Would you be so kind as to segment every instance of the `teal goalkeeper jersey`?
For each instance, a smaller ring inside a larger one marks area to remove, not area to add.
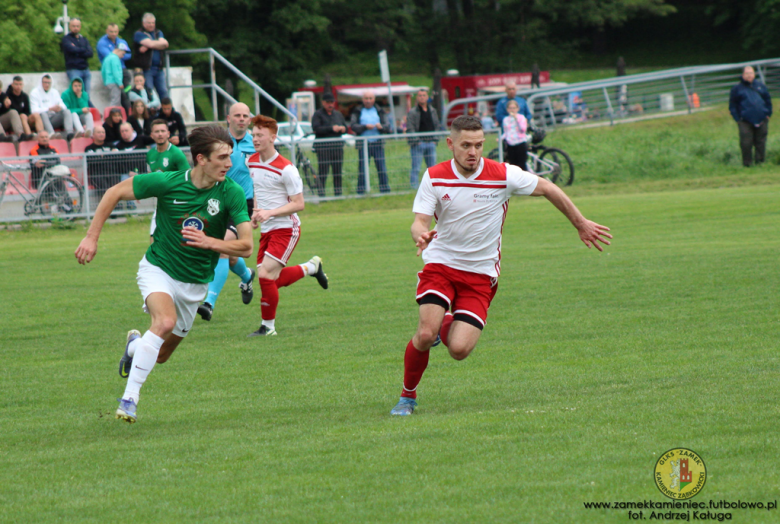
[[[146,260],[162,269],[175,280],[186,283],[208,283],[212,281],[220,253],[187,245],[180,232],[184,226],[194,226],[210,237],[223,239],[231,217],[236,225],[249,221],[244,193],[239,185],[229,178],[208,189],[198,189],[193,185],[189,170],[181,171],[140,174],[133,177],[133,191],[137,199],[157,197],[157,207],[156,228],[153,236],[154,240],[146,252]]]

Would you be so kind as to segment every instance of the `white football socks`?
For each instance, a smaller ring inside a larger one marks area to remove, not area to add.
[[[270,329],[274,329],[275,327],[275,319],[269,320],[262,319],[262,325],[263,325]]]
[[[128,345],[127,350],[128,355],[132,358],[135,354],[137,349],[139,348],[142,343],[142,337],[139,337],[134,340]]]
[[[140,390],[146,379],[156,363],[159,351],[165,340],[148,330],[139,341],[139,344],[135,346],[135,353],[131,370],[129,375],[125,392],[122,399],[132,399],[137,405],[139,398]]]

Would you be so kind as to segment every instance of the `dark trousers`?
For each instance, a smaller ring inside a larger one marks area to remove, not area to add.
[[[527,142],[523,142],[514,146],[506,144],[506,149],[505,162],[519,167],[524,170],[528,169],[526,166],[528,154],[528,146]]]
[[[368,142],[368,151],[369,161],[373,156],[377,169],[380,187],[380,192],[385,193],[390,191],[386,167],[383,140],[373,140]],[[363,147],[363,143],[358,143],[359,161],[359,171],[357,188],[357,192],[361,194],[365,193],[364,162]]]
[[[768,134],[768,117],[757,127],[753,124],[749,122],[743,121],[738,122],[740,145],[742,157],[743,165],[747,167],[753,164],[753,148],[755,148],[755,163],[759,164],[764,162],[765,158],[766,143]]]
[[[317,189],[319,197],[325,197],[325,185],[327,180],[329,169],[333,175],[333,187],[335,196],[340,196],[342,193],[342,175],[343,157],[344,153],[342,144],[330,144],[326,143],[317,145],[316,153],[318,164]]]

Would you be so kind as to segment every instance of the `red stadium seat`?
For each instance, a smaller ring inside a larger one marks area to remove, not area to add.
[[[0,158],[9,158],[16,157],[17,155],[16,147],[14,143],[6,142],[2,142],[0,145]]]
[[[126,113],[123,107],[119,106],[109,106],[104,109],[103,115],[103,119],[104,121],[108,119],[109,112],[113,109],[119,109],[121,112],[123,121],[126,121],[127,119]]]
[[[91,107],[90,106],[90,111],[93,116],[93,121],[95,125],[102,125],[103,120],[98,109]]]
[[[70,141],[70,149],[71,153],[81,153],[85,152],[85,148],[93,143],[93,138],[86,138],[82,137],[80,138],[76,138]]]
[[[49,143],[50,147],[56,149],[60,155],[69,153],[70,152],[69,148],[68,143],[65,139],[50,139]]]
[[[29,156],[31,149],[37,145],[37,141],[32,140],[27,141],[19,142],[19,156]]]

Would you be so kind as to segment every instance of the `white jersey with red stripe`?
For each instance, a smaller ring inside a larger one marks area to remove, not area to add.
[[[496,277],[500,274],[502,230],[511,195],[531,195],[538,182],[538,177],[515,166],[482,158],[476,172],[467,178],[458,172],[454,160],[441,163],[427,170],[422,179],[414,203],[413,212],[433,216],[436,220],[435,235],[422,255],[425,263],[440,263],[455,269]]]
[[[290,197],[303,192],[302,180],[296,167],[287,159],[277,153],[265,163],[257,152],[248,158],[247,162],[254,189],[255,209],[273,210],[283,206],[290,202]],[[300,225],[298,215],[294,213],[288,216],[274,217],[261,224],[261,233],[277,229],[296,228]]]

